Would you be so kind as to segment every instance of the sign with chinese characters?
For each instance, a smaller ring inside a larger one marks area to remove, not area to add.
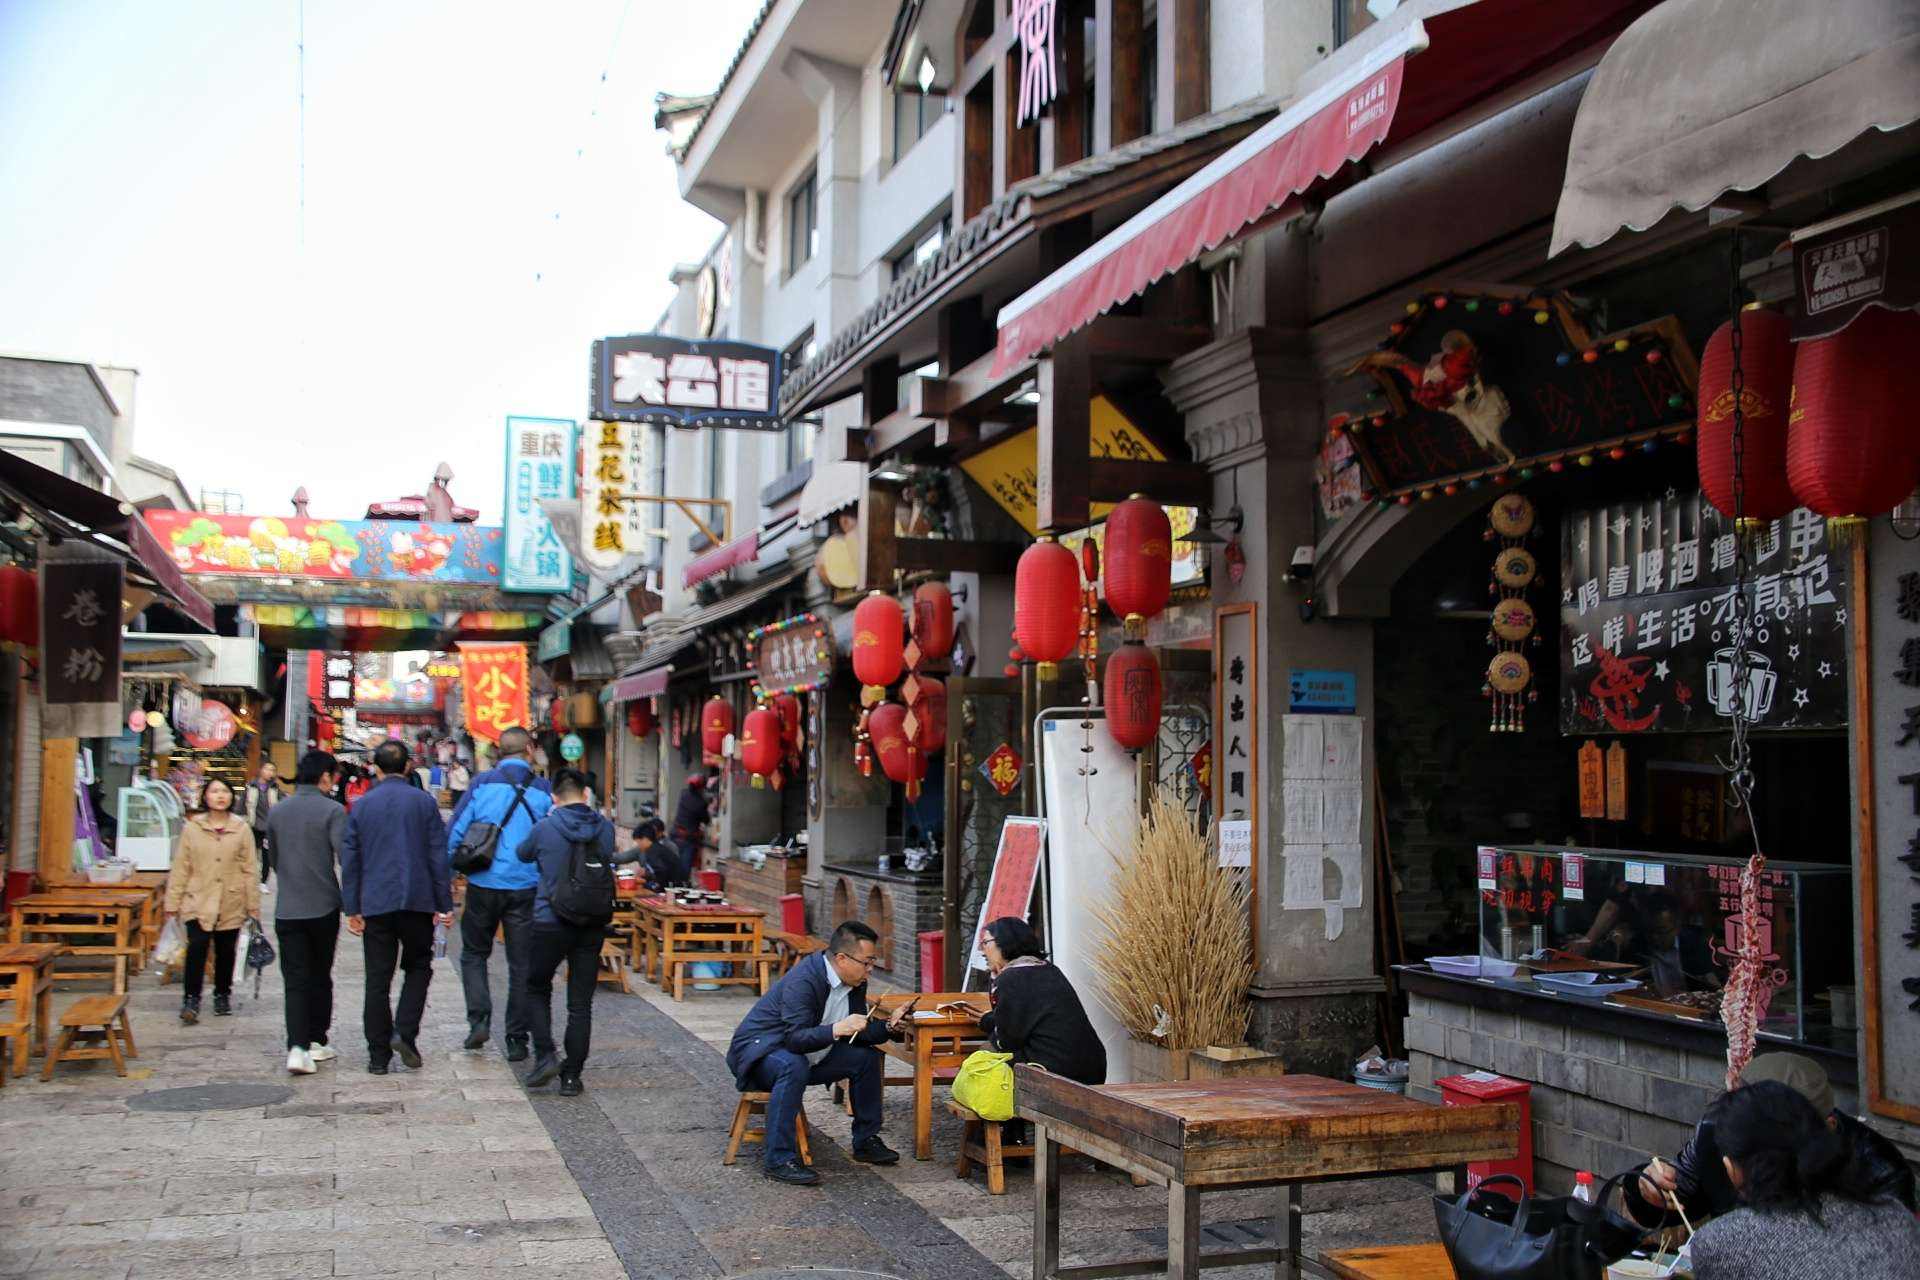
[[[1888,522],[1875,522],[1861,556],[1870,567],[1858,598],[1865,602],[1867,637],[1867,670],[1859,674],[1853,741],[1856,791],[1862,812],[1856,847],[1861,939],[1862,1102],[1876,1114],[1920,1125],[1920,542],[1906,542]]]
[[[117,737],[122,730],[121,679],[121,607],[125,564],[115,558],[72,541],[44,549],[40,569],[40,634],[43,638],[40,671],[44,713],[42,733],[46,739]]]
[[[1606,818],[1606,784],[1603,752],[1596,741],[1589,739],[1577,751],[1578,811],[1581,819],[1600,820]]]
[[[1010,19],[1020,42],[1020,71],[1016,126],[1023,126],[1037,119],[1058,94],[1057,0],[1012,0]]]
[[[501,527],[391,520],[318,520],[289,517],[233,515],[164,510],[145,513],[147,524],[187,574],[283,577],[340,581],[404,581],[493,586],[500,582],[504,534]]]
[[[655,471],[656,427],[646,423],[590,421],[580,439],[581,556],[594,570],[617,571],[628,558],[642,555],[647,549],[647,517],[652,504],[632,500],[633,495],[644,493]]]
[[[1795,239],[1793,250],[1800,304],[1793,314],[1792,335],[1795,340],[1830,336],[1842,330],[1866,307],[1876,305],[1895,310],[1920,309],[1920,200],[1909,194],[1907,202],[1817,236]]]
[[[357,686],[353,653],[341,651],[327,651],[325,655],[322,676],[322,705],[325,710],[340,710],[354,707],[356,703]]]
[[[1562,526],[1560,726],[1564,734],[1724,731],[1738,699],[1758,729],[1827,729],[1847,726],[1847,568],[1845,558],[1831,553],[1825,520],[1802,508],[1773,523],[1750,544],[1747,596],[1752,609],[1744,688],[1734,688],[1734,570],[1737,545],[1732,523],[1695,494],[1669,491],[1665,497],[1569,513]]]
[[[462,697],[469,731],[475,739],[497,743],[506,728],[528,726],[530,718],[527,651],[523,644],[464,643],[459,646],[463,667]]]
[[[988,782],[1001,797],[1007,797],[1020,785],[1022,764],[1021,757],[1008,743],[1002,742],[981,763],[980,770]]]
[[[806,692],[825,688],[832,679],[834,648],[830,630],[812,614],[803,614],[750,631],[747,642],[754,647],[755,683],[765,694]]]
[[[966,973],[986,969],[980,941],[987,923],[1005,917],[1027,920],[1045,843],[1047,826],[1044,819],[1029,817],[1008,817],[1004,821],[986,894],[978,917],[980,927],[971,943]]]
[[[1606,750],[1606,820],[1613,822],[1624,822],[1628,820],[1629,769],[1627,749],[1622,741],[1615,739]]]
[[[593,418],[605,422],[658,422],[684,428],[710,427],[771,431],[786,429],[776,410],[783,368],[778,350],[734,341],[697,341],[657,334],[641,334],[601,339],[593,343],[590,397]]]
[[[1215,611],[1213,741],[1214,788],[1213,811],[1218,821],[1245,820],[1255,821],[1254,836],[1257,847],[1259,790],[1258,755],[1261,743],[1258,650],[1257,605],[1247,603],[1219,607]]]
[[[238,724],[231,709],[219,701],[209,698],[202,701],[199,712],[190,720],[176,725],[182,739],[190,748],[202,751],[219,751],[228,746],[236,735]]]
[[[1289,674],[1289,711],[1301,713],[1354,713],[1357,708],[1357,685],[1355,672],[1334,670],[1290,669]]]
[[[542,500],[573,498],[577,425],[571,420],[509,416],[506,421],[506,492],[501,584],[505,591],[566,592],[572,585],[572,562],[541,505]]]

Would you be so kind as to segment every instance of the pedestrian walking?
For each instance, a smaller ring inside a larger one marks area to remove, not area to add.
[[[336,868],[343,849],[347,819],[346,808],[329,797],[337,779],[338,763],[332,754],[314,750],[301,758],[296,773],[294,794],[275,806],[268,822],[280,874],[274,921],[284,985],[289,1074],[313,1074],[317,1064],[338,1057],[330,1042],[333,997],[332,973],[341,918],[341,892]]]
[[[447,771],[447,787],[450,806],[457,810],[470,787],[471,773],[466,763],[462,760],[456,759]]]
[[[553,807],[517,848],[518,861],[536,864],[538,870],[527,993],[535,1066],[525,1082],[530,1087],[544,1086],[558,1076],[562,1096],[576,1096],[582,1091],[582,1072],[590,1047],[592,1006],[597,986],[600,950],[614,910],[614,864],[640,860],[639,848],[616,853],[613,825],[590,805],[586,778],[577,770],[562,768],[552,781]],[[567,964],[565,1058],[558,1057],[552,1031],[551,997],[554,976],[562,962]]]
[[[526,728],[504,729],[499,741],[499,765],[474,777],[462,805],[454,812],[443,857],[450,863],[464,841],[476,848],[494,836],[490,857],[482,869],[461,869],[468,883],[461,920],[461,971],[470,1030],[464,1046],[470,1051],[484,1048],[491,1036],[493,1007],[488,971],[496,930],[504,931],[508,982],[505,1030],[506,1060],[518,1062],[528,1057],[530,1032],[526,992],[538,868],[514,855],[552,803],[547,780],[536,776],[531,761],[533,741]]]
[[[285,796],[277,779],[277,767],[270,761],[262,763],[255,779],[238,799],[240,812],[246,816],[255,838],[261,884],[265,884],[275,865],[269,829],[269,819],[272,811]]]
[[[238,932],[243,924],[258,915],[260,900],[259,865],[252,828],[233,813],[234,791],[225,781],[215,778],[203,784],[200,810],[186,821],[168,876],[164,899],[165,914],[183,920],[188,940],[182,980],[183,996],[180,1019],[187,1026],[198,1022],[207,956],[211,947],[215,966],[214,1013],[229,1016]]]
[[[711,817],[711,794],[714,780],[703,772],[689,777],[676,803],[670,833],[672,840],[686,861],[689,875],[699,865],[706,827]]]
[[[404,744],[390,740],[376,750],[373,761],[381,777],[349,811],[341,858],[341,897],[349,931],[363,938],[366,972],[364,1023],[371,1074],[387,1075],[391,1058],[396,1052],[409,1070],[421,1068],[417,1039],[431,978],[434,925],[451,923],[451,881],[445,854],[445,824],[434,801],[407,781],[409,758]],[[396,964],[404,975],[397,1008],[389,1002]]]

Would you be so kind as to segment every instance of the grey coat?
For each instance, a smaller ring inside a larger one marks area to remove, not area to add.
[[[321,794],[316,786],[299,786],[294,795],[275,804],[267,818],[279,883],[275,919],[315,919],[339,910],[342,902],[336,868],[347,824],[346,808]]]
[[[1900,1203],[1890,1199],[1864,1204],[1825,1195],[1820,1204],[1821,1222],[1793,1213],[1760,1214],[1749,1208],[1739,1208],[1704,1225],[1692,1239],[1691,1253],[1696,1280],[1909,1280],[1920,1275],[1920,1221]]]

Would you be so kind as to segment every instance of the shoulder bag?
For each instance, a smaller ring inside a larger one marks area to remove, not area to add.
[[[451,867],[455,873],[468,876],[485,872],[493,863],[505,824],[510,820],[515,808],[524,806],[524,794],[532,779],[515,787],[513,799],[500,823],[476,822],[469,825],[452,854]],[[528,810],[529,819],[534,815]]]

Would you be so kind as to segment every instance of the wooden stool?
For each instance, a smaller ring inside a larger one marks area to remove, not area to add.
[[[0,1089],[5,1088],[11,1056],[9,1041],[10,1035],[6,1032],[0,1032]]]
[[[42,1075],[43,1081],[50,1080],[59,1061],[111,1060],[119,1076],[127,1076],[125,1057],[138,1057],[126,1009],[128,997],[123,994],[84,997],[65,1011],[60,1020],[62,1033],[58,1043],[50,1048]],[[83,1041],[83,1047],[74,1048],[76,1039]]]
[[[1441,1244],[1383,1246],[1333,1251],[1324,1255],[1324,1261],[1333,1275],[1341,1280],[1454,1280],[1456,1274]]]
[[[749,1119],[755,1115],[765,1115],[770,1096],[768,1092],[749,1091],[741,1094],[731,1127],[728,1146],[722,1165],[732,1166],[736,1161],[739,1149],[743,1143],[748,1145],[765,1143],[764,1128],[749,1128]],[[803,1108],[796,1116],[796,1144],[803,1164],[811,1165],[809,1134],[805,1113]]]
[[[956,1176],[963,1179],[969,1176],[972,1166],[978,1165],[986,1170],[988,1189],[991,1195],[1005,1195],[1005,1178],[1003,1161],[1005,1157],[1032,1157],[1035,1151],[1032,1144],[1003,1143],[1003,1121],[983,1120],[977,1113],[957,1102],[948,1100],[948,1111],[965,1122],[955,1167]]]
[[[600,984],[612,986],[623,993],[629,992],[627,955],[617,940],[609,938],[603,941],[598,978]]]
[[[777,931],[769,931],[766,936],[778,955],[777,976],[784,976],[801,958],[826,950],[826,942],[806,934]]]

